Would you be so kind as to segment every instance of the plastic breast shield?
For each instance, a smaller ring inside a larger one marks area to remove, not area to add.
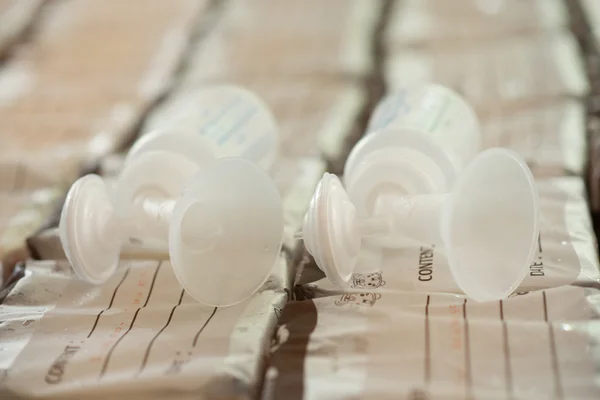
[[[64,250],[77,276],[91,283],[103,283],[113,275],[119,262],[122,243],[142,228],[147,235],[168,241],[171,263],[176,277],[191,296],[202,303],[213,306],[229,306],[245,300],[259,289],[268,277],[279,255],[283,238],[283,205],[278,192],[270,177],[256,164],[241,158],[222,158],[200,169],[184,157],[176,153],[161,151],[147,151],[128,164],[119,179],[115,198],[111,199],[103,179],[95,175],[84,176],[74,184],[68,194],[61,216],[59,231]]]

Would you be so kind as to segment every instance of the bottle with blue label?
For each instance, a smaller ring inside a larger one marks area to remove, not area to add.
[[[278,126],[268,106],[260,98],[250,91],[234,85],[215,85],[200,88],[186,93],[168,102],[159,112],[147,128],[147,132],[187,132],[202,137],[205,147],[215,158],[238,157],[248,159],[266,170],[270,169],[277,157],[278,149]],[[183,143],[180,149],[172,148],[179,143],[160,143],[153,138],[151,147],[169,145],[171,150],[185,153],[190,151]],[[128,160],[137,156],[140,150],[146,151],[147,145],[142,141],[137,141],[138,149],[132,149],[128,155]]]

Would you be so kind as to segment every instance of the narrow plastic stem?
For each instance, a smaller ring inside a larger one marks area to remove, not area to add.
[[[141,203],[141,206],[144,213],[147,217],[151,218],[158,223],[168,225],[168,221],[169,221],[175,206],[176,200],[171,199],[144,198]]]
[[[416,243],[441,244],[441,238],[440,225],[442,212],[444,204],[449,198],[450,194],[425,194],[421,195],[404,196],[392,195],[385,195],[378,198],[375,209],[377,217],[387,217],[391,222],[391,231],[394,236],[403,237],[407,242]]]
[[[176,200],[170,199],[146,197],[140,200],[139,205],[142,217],[144,221],[143,227],[147,228],[144,233],[167,241],[168,237],[169,223],[173,210],[175,206]]]

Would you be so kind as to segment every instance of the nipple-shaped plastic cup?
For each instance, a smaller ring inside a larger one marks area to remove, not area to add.
[[[264,169],[269,170],[277,157],[278,149],[278,126],[268,106],[261,99],[251,92],[243,88],[231,85],[216,85],[203,87],[197,90],[192,91],[172,102],[161,114],[160,122],[155,124],[155,128],[168,134],[170,130],[178,130],[192,132],[200,136],[208,142],[213,150],[215,158],[232,157],[240,157],[252,161]]]
[[[480,147],[480,131],[475,113],[463,99],[451,90],[435,84],[425,84],[407,87],[383,99],[374,112],[368,127],[368,134],[359,141],[350,153],[344,168],[344,184],[359,214],[364,217],[368,216],[368,205],[382,184],[393,181],[396,186],[402,187],[406,194],[442,193],[451,190],[459,173],[477,153]],[[387,246],[384,242],[377,244]]]
[[[362,239],[377,236],[387,236],[404,245],[417,243],[436,244],[445,251],[454,280],[467,296],[477,301],[490,301],[504,298],[514,291],[525,276],[533,259],[539,232],[538,195],[532,175],[524,161],[513,152],[503,149],[490,149],[478,155],[459,176],[452,193],[405,196],[401,190],[394,192],[394,184],[389,185],[374,202],[375,208],[373,216],[365,219],[356,216],[354,208],[343,192],[341,185],[324,178],[312,201],[303,229],[306,247],[329,278],[338,284],[347,282],[355,268]]]
[[[333,283],[342,286],[349,282],[356,266],[362,244],[362,238],[374,232],[389,232],[388,223],[383,219],[373,219],[366,221],[361,221],[357,219],[355,207],[350,201],[339,179],[333,174],[325,173],[318,184],[304,218],[302,235],[306,249],[313,257],[317,265]]]
[[[126,235],[126,231],[116,219],[113,207],[109,197],[108,190],[102,178],[96,175],[87,175],[75,181],[68,193],[61,214],[59,225],[59,235],[65,254],[75,273],[79,278],[92,283],[101,283],[106,281],[115,271],[118,265],[121,246]]]
[[[283,207],[281,198],[270,177],[259,167],[250,161],[238,158],[224,158],[213,163],[193,176],[173,208],[169,231],[169,246],[172,265],[179,282],[194,299],[210,306],[229,306],[245,300],[258,290],[267,279],[279,255],[283,239]]]

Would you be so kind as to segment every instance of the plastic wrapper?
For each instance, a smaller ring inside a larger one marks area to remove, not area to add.
[[[70,271],[58,266],[34,264],[29,266],[27,275],[17,283],[0,308],[0,337],[3,343],[0,360],[0,395],[3,399],[48,396],[55,398],[82,398],[143,399],[172,397],[185,398],[209,398],[216,395],[231,397],[247,397],[256,391],[262,376],[263,358],[277,318],[287,298],[285,287],[287,262],[281,259],[269,280],[259,292],[249,300],[232,307],[219,309],[199,304],[184,293],[167,262],[138,262],[123,266],[119,273],[102,286],[92,287],[69,276]]]
[[[408,0],[396,3],[386,34],[386,39],[389,45],[416,45],[424,42],[439,41],[451,46],[458,41],[484,41],[514,35],[522,35],[545,32],[567,26],[568,22],[568,14],[563,0],[489,0],[485,1],[469,0],[461,0],[449,2],[444,0]]]
[[[583,176],[586,159],[587,150],[586,137],[586,113],[584,105],[580,102],[575,100],[560,100],[550,104],[505,112],[501,108],[490,112],[486,118],[481,121],[483,143],[482,148],[501,147],[506,147],[516,151],[524,157],[536,178],[542,178],[569,175]]]
[[[276,76],[299,77],[303,76],[351,74],[364,75],[373,69],[372,50],[372,38],[382,2],[369,0],[335,1],[324,2],[313,0],[296,3],[284,3],[273,0],[262,0],[249,3],[242,0],[228,1],[220,21],[210,34],[193,53],[193,63],[198,66],[190,78],[195,81],[203,80],[227,80],[240,77],[269,78]]]
[[[481,118],[499,108],[513,110],[542,104],[553,101],[560,97],[583,97],[589,92],[589,85],[577,43],[569,32],[560,31],[545,35],[534,35],[475,44],[455,46],[431,45],[416,49],[398,49],[391,53],[385,67],[385,74],[390,90],[417,81],[432,81],[450,87],[464,96],[476,110]]]
[[[23,163],[33,170],[52,170],[56,181],[74,179],[83,161],[96,159],[122,145],[145,111],[167,87],[188,40],[195,17],[200,13],[204,2],[181,0],[166,3],[161,1],[123,2],[110,0],[99,2],[85,0],[52,3],[40,19],[33,40],[15,49],[14,55],[0,70],[0,133],[4,162]]]
[[[522,291],[556,287],[569,284],[600,287],[600,268],[597,256],[597,243],[592,228],[582,180],[576,176],[537,181],[537,185],[540,195],[540,236],[536,253],[527,275],[517,290]],[[341,288],[334,285],[326,277],[303,286],[299,289],[306,297],[323,296],[361,291],[375,291],[379,293],[408,291],[429,292],[461,293],[452,276],[443,249],[425,245],[411,248],[378,250],[375,246],[367,245],[348,287]]]
[[[364,399],[427,399],[434,398],[451,399],[560,398],[597,399],[600,395],[597,373],[599,364],[598,303],[600,292],[596,289],[567,286],[518,295],[499,302],[476,303],[454,295],[403,292],[387,293],[353,293],[288,303],[283,313],[273,342],[270,367],[275,377],[269,386],[271,398],[302,399],[328,398],[333,399],[359,398]]]
[[[0,56],[4,55],[9,50],[11,45],[15,43],[23,32],[30,26],[35,17],[38,10],[43,3],[43,0],[2,0],[0,3]]]

